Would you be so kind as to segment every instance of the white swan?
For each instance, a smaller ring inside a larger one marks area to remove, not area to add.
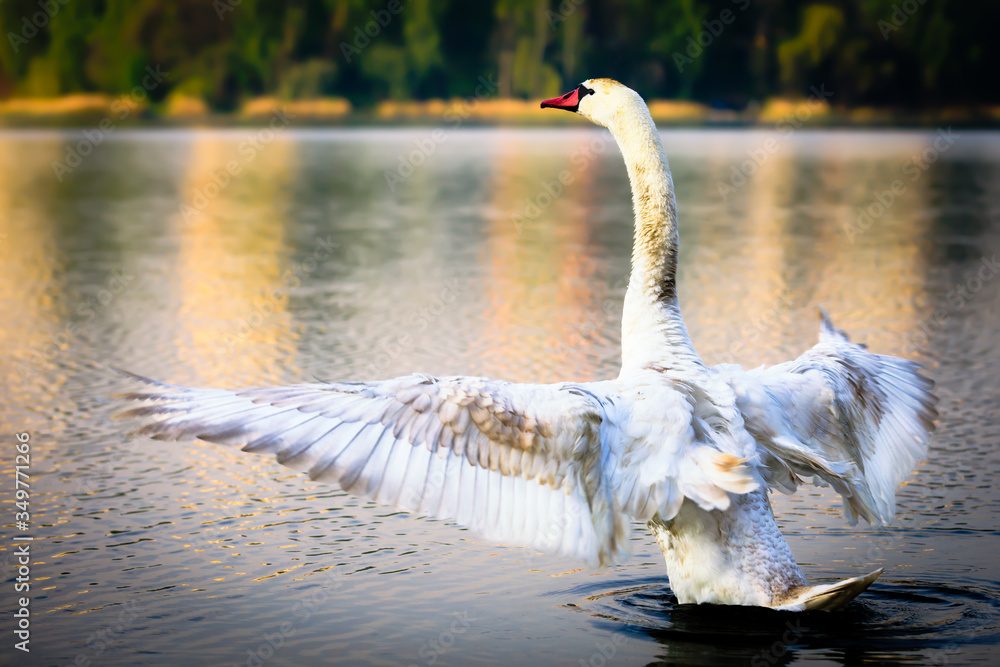
[[[488,537],[606,565],[626,559],[634,520],[647,521],[665,557],[670,583],[679,602],[754,605],[792,610],[840,608],[865,589],[882,571],[830,585],[808,586],[773,518],[767,495],[770,488],[792,493],[805,479],[828,483],[842,495],[847,519],[880,523],[894,516],[894,489],[924,455],[936,412],[932,384],[907,360],[873,354],[853,343],[822,314],[819,344],[792,362],[746,372],[731,364],[708,368],[693,348],[680,313],[676,296],[677,226],[673,186],[657,130],[640,95],[613,80],[594,79],[541,106],[571,110],[611,130],[624,156],[631,184],[636,221],[632,271],[623,309],[621,372],[616,380],[531,386],[473,377],[436,377],[420,374],[389,380],[227,390],[179,387],[131,376],[152,386],[121,397],[142,402],[120,415],[149,419],[135,433],[163,440],[200,439],[276,456],[279,463],[404,510],[455,520]]]

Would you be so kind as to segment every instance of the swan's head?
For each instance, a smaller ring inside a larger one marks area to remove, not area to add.
[[[559,97],[543,101],[540,107],[561,109],[577,113],[597,124],[611,129],[618,119],[645,115],[649,115],[646,106],[640,95],[631,89],[614,80],[606,78],[597,78],[585,81],[569,92]]]

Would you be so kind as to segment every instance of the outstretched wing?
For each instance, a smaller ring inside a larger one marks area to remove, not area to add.
[[[627,546],[628,523],[613,511],[614,497],[601,467],[614,448],[600,445],[606,412],[599,398],[572,385],[548,386],[514,385],[477,378],[412,376],[377,382],[318,384],[236,390],[196,389],[163,384],[132,376],[155,387],[120,397],[144,402],[118,416],[153,419],[133,433],[162,440],[198,439],[242,448],[249,452],[274,454],[280,464],[308,473],[312,480],[337,483],[344,490],[413,512],[452,519],[488,537],[595,562],[614,562]]]
[[[658,511],[675,513],[685,494],[713,507],[728,505],[728,491],[743,492],[755,486],[738,459],[690,441],[690,406],[679,393],[673,411],[680,435],[674,443],[662,443],[631,437],[619,427],[619,397],[609,383],[542,385],[513,384],[477,378],[416,375],[378,382],[317,384],[237,390],[195,389],[165,384],[128,374],[152,387],[119,397],[143,403],[118,415],[122,418],[146,418],[151,421],[133,433],[163,440],[199,439],[239,447],[245,451],[275,454],[279,463],[308,473],[311,479],[333,482],[350,492],[418,513],[452,519],[488,537],[602,564],[619,562],[627,556],[632,519],[646,520]]]
[[[844,498],[845,515],[854,524],[859,516],[874,524],[884,523],[895,515],[895,489],[926,455],[928,442],[937,416],[933,382],[919,373],[919,365],[904,359],[868,353],[862,345],[850,343],[845,333],[834,326],[822,310],[820,342],[794,361],[746,372],[728,364],[717,367],[733,388],[746,426],[764,451],[765,482],[791,493],[805,476],[815,476],[833,486]]]

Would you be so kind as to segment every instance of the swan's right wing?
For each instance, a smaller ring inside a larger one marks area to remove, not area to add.
[[[685,494],[710,507],[728,503],[727,490],[748,490],[744,467],[714,449],[690,443],[690,404],[679,394],[671,394],[673,404],[657,406],[654,423],[671,414],[678,437],[671,442],[652,442],[643,437],[651,425],[632,422],[621,428],[621,400],[607,384],[520,385],[480,378],[415,375],[377,382],[317,384],[237,390],[199,389],[163,384],[132,375],[152,387],[121,396],[143,403],[120,416],[152,419],[134,433],[164,440],[200,439],[276,456],[279,463],[308,473],[312,479],[336,483],[347,491],[421,514],[452,519],[490,538],[602,564],[621,562],[628,552],[632,519],[647,520],[658,511],[675,511]],[[626,432],[638,428],[639,438]]]
[[[746,426],[763,450],[765,481],[790,493],[804,477],[812,476],[832,485],[843,497],[846,517],[853,523],[859,516],[874,524],[886,523],[895,513],[895,488],[924,459],[937,414],[933,382],[919,373],[919,365],[904,359],[870,353],[861,345],[855,344],[822,313],[820,342],[794,361],[746,372],[731,364],[717,367],[736,392],[737,402]]]

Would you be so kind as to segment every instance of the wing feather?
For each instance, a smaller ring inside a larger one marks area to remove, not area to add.
[[[716,367],[733,388],[747,428],[764,450],[765,479],[771,486],[792,492],[803,477],[813,476],[829,484],[843,497],[845,514],[853,524],[860,517],[873,524],[883,524],[895,515],[895,489],[925,456],[937,413],[932,381],[921,374],[919,365],[904,359],[870,353],[863,346],[851,343],[844,332],[834,326],[822,310],[820,342],[795,360],[769,368],[744,371],[730,364]]]
[[[628,553],[632,519],[648,520],[657,511],[666,519],[676,513],[685,495],[708,509],[725,508],[730,493],[742,493],[753,484],[743,466],[720,467],[721,452],[692,441],[691,402],[682,392],[661,388],[664,405],[646,403],[641,423],[630,425],[629,399],[619,394],[616,383],[517,385],[480,378],[415,376],[368,383],[323,383],[235,390],[197,389],[162,383],[129,374],[149,387],[120,397],[140,403],[121,412],[120,417],[146,419],[134,433],[160,440],[199,439],[275,456],[279,463],[306,473],[314,480],[335,483],[345,490],[411,511],[454,520],[490,538],[604,564],[620,562]],[[656,430],[666,421],[673,430]],[[675,479],[686,471],[691,480]]]

